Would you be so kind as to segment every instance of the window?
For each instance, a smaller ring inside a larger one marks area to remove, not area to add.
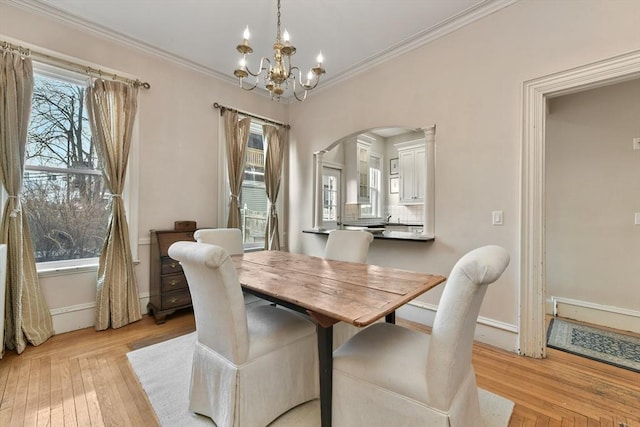
[[[102,248],[109,220],[111,198],[103,178],[95,144],[92,139],[85,106],[85,93],[88,82],[85,75],[34,62],[34,89],[30,122],[28,131],[21,201],[25,207],[39,273],[77,271],[79,266],[95,270]],[[136,141],[137,127],[134,126],[134,138],[130,156],[129,169],[123,197],[129,223],[130,236],[136,244],[132,244],[133,257],[137,260],[137,206],[128,196],[137,183],[137,145]]]
[[[269,203],[266,193],[265,180],[265,156],[268,142],[264,140],[262,127],[264,123],[258,119],[252,119],[249,131],[249,135],[245,157],[243,181],[239,198],[241,221],[240,227],[242,231],[245,251],[260,250],[264,248],[264,240],[267,223],[267,218]],[[222,136],[219,146],[219,191],[218,226],[226,227],[229,211],[229,200],[230,196],[228,174],[226,145]],[[281,182],[280,193],[276,205],[280,220],[280,230],[282,230],[283,212],[283,190],[286,186],[283,178]],[[280,245],[284,245],[282,238]]]
[[[92,140],[84,104],[85,82],[77,82],[36,74],[34,78],[34,91],[30,127],[29,125],[22,196],[22,201],[25,205],[37,263],[95,258],[99,256],[106,232],[110,210],[110,196],[103,180],[95,145]]]
[[[244,177],[240,196],[241,218],[241,226],[245,250],[264,248],[264,239],[267,222],[268,202],[264,179],[265,151],[266,147],[263,138],[262,125],[252,120],[245,159]]]
[[[339,169],[323,166],[322,177],[323,218],[323,226],[327,228],[336,228],[340,220],[341,192],[341,172]]]
[[[361,217],[381,217],[381,178],[382,174],[381,170],[382,160],[379,154],[371,153],[369,159],[369,203],[361,205]]]

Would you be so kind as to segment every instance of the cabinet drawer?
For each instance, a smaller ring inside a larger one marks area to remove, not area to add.
[[[161,275],[179,273],[183,271],[181,266],[179,262],[169,257],[162,257],[161,264]]]
[[[188,284],[184,275],[185,274],[171,274],[173,275],[161,276],[161,292],[170,292],[174,291],[188,288]]]
[[[186,290],[161,295],[161,302],[162,310],[164,310],[172,308],[176,308],[184,306],[191,305],[191,299],[189,291],[185,289]]]

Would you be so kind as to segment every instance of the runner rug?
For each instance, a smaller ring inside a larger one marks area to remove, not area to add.
[[[191,413],[188,409],[188,398],[192,358],[195,336],[195,332],[129,352],[127,356],[131,365],[148,397],[161,425],[165,427],[210,427],[216,425],[208,418]],[[485,427],[507,427],[514,405],[512,401],[484,390],[480,389],[479,397],[483,422]],[[272,423],[269,427],[320,427],[320,409],[318,399],[291,409]]]
[[[640,338],[622,334],[562,319],[556,317],[551,320],[547,335],[547,346],[553,348],[634,371],[640,372]]]

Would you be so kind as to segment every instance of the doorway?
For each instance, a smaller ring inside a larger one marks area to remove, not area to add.
[[[521,212],[520,268],[520,353],[529,357],[540,358],[546,356],[545,298],[546,294],[545,259],[545,124],[547,102],[550,97],[579,92],[590,88],[594,88],[632,79],[640,76],[640,50],[595,63],[525,82],[523,89],[523,119]]]
[[[341,208],[342,204],[341,177],[341,171],[342,170],[322,165],[322,192],[323,226],[327,229],[336,229],[341,222],[342,215]]]
[[[640,294],[631,291],[640,277],[640,265],[637,261],[640,250],[640,227],[636,224],[635,213],[640,211],[640,149],[634,149],[634,138],[640,138],[640,78],[548,99],[545,140],[545,257],[546,313],[595,325],[640,333]]]

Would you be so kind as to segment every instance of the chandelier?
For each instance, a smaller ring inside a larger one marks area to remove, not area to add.
[[[281,36],[281,23],[280,0],[277,0],[277,28],[276,39],[273,45],[273,58],[261,57],[260,66],[257,73],[253,73],[247,66],[247,55],[254,51],[249,44],[250,35],[248,25],[243,33],[243,42],[236,47],[237,51],[243,54],[238,67],[233,73],[239,80],[240,87],[249,91],[255,89],[258,85],[262,75],[265,82],[265,86],[273,99],[279,100],[286,89],[290,87],[293,94],[298,101],[302,101],[307,97],[307,92],[313,89],[318,85],[321,75],[326,72],[322,65],[323,58],[321,51],[317,58],[317,65],[310,69],[306,77],[306,82],[302,82],[302,71],[296,66],[291,66],[291,56],[296,53],[296,49],[290,42],[289,35],[286,28]],[[244,79],[250,76],[255,77],[255,81],[251,84],[245,85]]]

